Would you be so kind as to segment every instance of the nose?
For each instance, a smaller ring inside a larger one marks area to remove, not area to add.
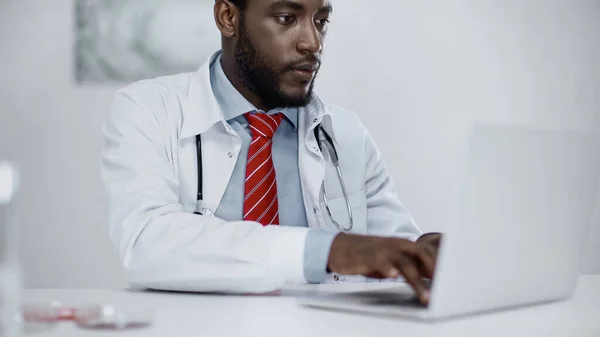
[[[323,48],[323,44],[322,42],[323,36],[319,30],[313,22],[306,24],[302,27],[299,40],[297,46],[298,51],[302,54],[317,54],[321,52]]]

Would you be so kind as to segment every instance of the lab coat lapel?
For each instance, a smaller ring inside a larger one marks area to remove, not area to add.
[[[314,134],[314,130],[318,125],[322,125],[324,129],[332,138],[335,143],[335,136],[333,132],[330,113],[327,107],[316,94],[310,104],[305,107],[300,109],[300,114],[298,134],[299,140],[299,152],[298,154],[300,174],[303,196],[309,227],[314,228],[321,227],[324,223],[320,210],[319,201],[321,185],[325,176],[326,171],[325,162]]]
[[[241,146],[241,141],[232,129],[225,123],[221,109],[214,95],[210,79],[210,67],[219,53],[216,53],[194,74],[190,84],[187,103],[183,110],[183,121],[180,141],[193,145],[195,152],[195,136],[201,134],[202,142],[204,211],[215,212],[224,194],[234,169]],[[197,175],[193,180],[197,186]],[[193,158],[197,156],[194,151]]]

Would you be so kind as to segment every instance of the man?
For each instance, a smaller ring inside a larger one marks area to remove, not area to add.
[[[126,87],[116,94],[111,114],[104,128],[106,142],[102,170],[110,201],[110,233],[132,284],[156,289],[198,291],[242,291],[253,282],[319,282],[347,280],[354,275],[377,279],[404,277],[425,304],[430,296],[422,280],[433,276],[440,234],[418,236],[420,232],[397,198],[382,159],[372,139],[355,115],[324,103],[312,90],[319,68],[332,7],[330,0],[216,0],[214,8],[215,21],[222,36],[222,48],[195,73],[182,74],[144,81]],[[336,150],[343,177],[339,177],[332,163],[332,147]],[[319,131],[327,137],[318,141]]]

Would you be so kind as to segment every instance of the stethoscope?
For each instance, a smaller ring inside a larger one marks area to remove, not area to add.
[[[339,223],[334,217],[330,208],[325,187],[325,181],[322,182],[320,193],[323,199],[328,216],[334,225],[339,229],[345,231],[350,231],[353,227],[354,223],[351,205],[341,169],[339,163],[339,159],[338,154],[332,139],[323,128],[320,124],[314,130],[316,140],[320,150],[323,152],[323,144],[327,149],[327,151],[335,168],[341,185],[346,204],[347,211],[349,218],[349,225],[347,228]],[[203,200],[203,174],[202,151],[202,146],[201,135],[196,135],[197,155],[198,177],[197,201],[200,206]],[[196,214],[201,214],[203,213],[197,210]]]

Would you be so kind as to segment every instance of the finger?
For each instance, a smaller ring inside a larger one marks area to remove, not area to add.
[[[408,257],[414,257],[417,261],[417,269],[423,277],[431,278],[433,274],[435,266],[435,262],[433,258],[426,252],[422,249],[425,245],[417,243],[409,242],[402,242],[404,243],[393,247],[398,251],[398,256],[402,257],[404,253]]]
[[[415,291],[421,303],[425,305],[428,304],[430,296],[429,290],[426,287],[421,278],[421,276],[418,270],[418,266],[416,265],[414,260],[407,256],[398,259],[397,266],[405,279],[411,286]]]
[[[385,257],[380,258],[373,267],[374,270],[384,278],[396,278],[400,276],[400,271],[390,259],[386,255]]]
[[[435,262],[430,253],[424,249],[428,245],[421,244],[412,244],[411,246],[407,246],[404,250],[407,257],[413,258],[422,277],[429,278],[432,276],[435,268]]]
[[[432,257],[434,263],[434,267],[437,264],[438,250],[436,247],[430,246],[428,245],[424,247],[425,251]]]
[[[435,259],[431,253],[431,252],[427,250],[427,246],[422,246],[414,251],[414,255],[418,262],[419,266],[423,272],[422,276],[429,278],[433,276],[435,269],[436,264]]]
[[[442,237],[441,235],[437,235],[434,239],[433,241],[432,239],[432,244],[436,247],[434,248],[439,248],[441,243]]]
[[[428,279],[432,279],[433,275],[431,275],[424,265],[424,264],[417,261],[417,267],[419,272],[422,277],[423,278]]]
[[[387,277],[376,271],[372,271],[374,272],[370,272],[363,275],[364,276],[368,278],[375,279],[384,279]]]

